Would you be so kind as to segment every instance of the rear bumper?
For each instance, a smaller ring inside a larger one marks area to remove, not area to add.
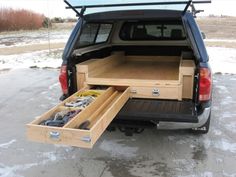
[[[206,108],[205,108],[201,115],[198,116],[198,123],[192,123],[176,122],[159,122],[159,124],[157,124],[157,128],[160,129],[168,130],[169,128],[169,130],[184,129],[198,128],[204,125],[207,121],[210,115],[211,109],[210,107]]]

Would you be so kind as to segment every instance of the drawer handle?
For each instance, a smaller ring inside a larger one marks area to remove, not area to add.
[[[91,142],[91,138],[87,136],[86,137],[82,137],[81,140],[88,143]]]
[[[59,132],[55,132],[53,131],[49,133],[50,137],[50,139],[55,140],[59,140],[60,136],[60,133]]]
[[[152,95],[155,96],[159,96],[160,94],[160,93],[159,89],[155,88],[154,88],[152,92]]]

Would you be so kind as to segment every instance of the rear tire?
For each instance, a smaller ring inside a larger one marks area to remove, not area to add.
[[[207,121],[203,126],[196,128],[191,129],[190,131],[195,134],[207,134],[209,131],[210,126],[211,112],[210,114]]]

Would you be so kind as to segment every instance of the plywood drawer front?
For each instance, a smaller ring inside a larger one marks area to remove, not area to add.
[[[182,90],[180,85],[175,85],[177,86],[168,86],[150,87],[131,87],[131,96],[135,98],[145,98],[162,99],[176,99],[181,100],[182,94]]]
[[[70,130],[70,129],[54,127],[50,127],[35,125],[26,125],[28,126],[27,131],[28,139],[32,140],[33,141],[52,144],[57,144],[73,146],[81,147],[86,148],[90,148],[92,147],[90,143],[89,144],[82,138],[86,137],[90,137],[90,132],[86,131],[79,130],[73,129]]]
[[[107,127],[129,98],[130,90],[128,89],[120,91],[112,87],[110,87],[103,93],[93,102],[86,108],[65,125],[62,127],[51,127],[47,126],[39,125],[39,120],[46,119],[45,114],[37,119],[31,123],[27,125],[27,135],[29,139],[34,141],[47,143],[58,144],[87,148],[91,148],[106,129]],[[90,122],[87,129],[79,129],[79,125],[86,121]]]

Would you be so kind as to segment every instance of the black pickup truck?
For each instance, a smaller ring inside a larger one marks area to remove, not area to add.
[[[209,1],[202,1],[182,0],[184,1],[143,2],[118,4],[87,4],[79,5],[71,1],[64,1],[68,6],[67,8],[74,10],[79,18],[77,23],[71,34],[64,50],[61,70],[59,78],[63,94],[60,100],[63,100],[79,90],[84,86],[127,86],[131,87],[131,96],[113,120],[109,127],[111,129],[117,127],[128,134],[140,132],[146,127],[151,126],[155,126],[159,129],[189,129],[197,133],[207,133],[209,129],[211,113],[212,80],[211,71],[209,64],[209,58],[204,44],[202,35],[195,21],[195,17],[196,13],[194,5],[200,3],[209,3]],[[81,71],[77,65],[85,63],[91,60],[108,60],[117,54],[116,60],[122,60],[123,64],[107,67],[100,66],[96,67],[96,71],[101,67],[100,74],[92,76],[93,69],[88,74],[78,75]],[[187,9],[192,6],[193,12]],[[183,72],[187,72],[186,76]]]

